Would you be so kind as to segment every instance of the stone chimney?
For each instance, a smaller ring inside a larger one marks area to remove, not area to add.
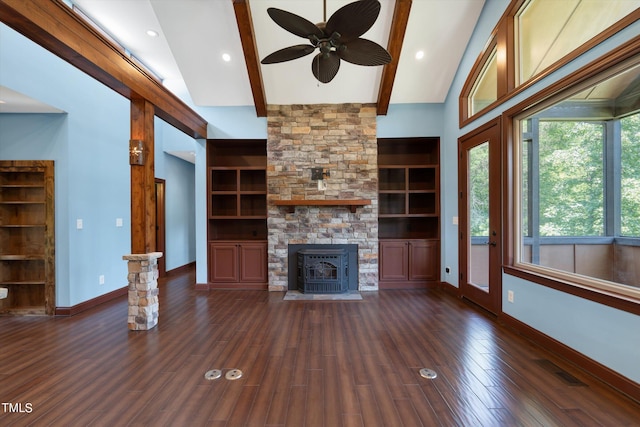
[[[268,110],[267,172],[268,190],[268,216],[269,290],[282,291],[287,289],[287,260],[289,244],[358,244],[359,291],[378,290],[378,207],[377,192],[378,184],[376,118],[375,104],[318,105],[269,105]],[[348,199],[363,199],[372,200],[370,205],[358,207],[353,214],[347,207],[325,206],[298,206],[292,214],[285,209],[274,205],[274,200],[289,200],[293,199],[333,200]],[[316,180],[311,178],[311,168],[322,168],[330,174],[324,180],[327,189],[319,190]]]

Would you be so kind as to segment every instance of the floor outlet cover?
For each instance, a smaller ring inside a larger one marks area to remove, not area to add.
[[[225,378],[228,380],[236,380],[242,377],[242,371],[238,369],[232,369],[226,373]]]
[[[212,380],[219,379],[222,375],[222,371],[218,369],[214,369],[206,372],[204,376],[206,380]]]
[[[430,379],[434,379],[437,377],[437,373],[436,372],[432,370],[427,368],[420,369],[420,375],[424,378]]]

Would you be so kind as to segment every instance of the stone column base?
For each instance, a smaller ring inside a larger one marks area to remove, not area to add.
[[[158,324],[159,307],[157,281],[159,273],[158,272],[157,259],[163,255],[160,251],[147,254],[131,254],[123,256],[123,260],[128,261],[128,324],[129,330],[150,330]]]

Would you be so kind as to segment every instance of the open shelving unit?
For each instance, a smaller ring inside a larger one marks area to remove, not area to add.
[[[386,138],[378,140],[379,201],[380,287],[416,287],[438,282],[439,272],[440,200],[439,165],[439,138]]]
[[[267,216],[266,149],[266,140],[209,140],[207,152],[208,162],[208,216],[209,220],[208,241],[227,240],[267,240],[266,220]]]
[[[209,287],[233,287],[258,288],[266,287],[267,195],[266,166],[266,140],[208,140],[207,146],[208,196],[209,283]]]
[[[54,240],[54,188],[53,161],[0,161],[0,251],[0,287],[8,289],[7,299],[0,299],[0,314],[27,315],[53,315],[55,310]]]

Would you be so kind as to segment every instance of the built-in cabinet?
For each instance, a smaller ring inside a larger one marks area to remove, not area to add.
[[[207,140],[208,202],[208,229],[209,253],[208,278],[210,288],[266,288],[268,280],[267,275],[267,224],[266,140]]]
[[[440,227],[439,138],[387,138],[378,140],[379,202],[379,283],[380,289],[391,288],[410,288],[431,286],[439,283],[440,257]]]
[[[394,282],[437,281],[438,277],[437,263],[431,262],[437,258],[438,252],[437,241],[431,240],[399,240],[385,239],[380,241],[380,257],[383,261],[380,265],[380,280],[385,281]]]
[[[213,283],[242,283],[247,287],[252,284],[259,286],[267,282],[266,259],[267,243],[235,242],[231,241],[227,242],[222,241],[210,243],[209,253],[210,257],[210,278]]]
[[[55,308],[54,195],[54,161],[0,161],[0,288],[7,288],[7,297],[0,300],[0,314],[27,315],[54,315]]]

